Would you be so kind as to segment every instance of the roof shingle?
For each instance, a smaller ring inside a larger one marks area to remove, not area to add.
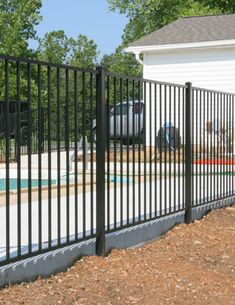
[[[209,41],[226,40],[235,39],[235,14],[228,15],[207,16],[195,17],[191,17],[181,18],[171,23],[156,31],[149,34],[134,42],[129,45],[129,47],[134,46],[145,46],[158,45],[171,44],[188,43]]]

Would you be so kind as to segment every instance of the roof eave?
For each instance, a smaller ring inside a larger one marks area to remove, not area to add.
[[[192,49],[213,48],[230,47],[234,47],[235,45],[235,39],[231,39],[227,40],[210,41],[200,42],[187,43],[171,44],[157,45],[153,45],[145,46],[147,45],[139,46],[130,46],[125,49],[125,52],[137,54],[147,52],[158,52],[165,51],[169,50],[169,51],[173,50],[188,49],[188,50]]]

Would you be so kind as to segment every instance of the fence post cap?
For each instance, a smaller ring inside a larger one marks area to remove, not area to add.
[[[192,87],[192,82],[187,82],[184,84],[188,87]]]
[[[96,70],[99,71],[105,70],[105,67],[102,65],[100,65],[96,67]]]

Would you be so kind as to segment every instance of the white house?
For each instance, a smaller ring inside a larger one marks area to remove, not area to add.
[[[147,79],[180,84],[184,84],[187,82],[192,82],[193,86],[227,92],[235,93],[235,14],[225,15],[194,17],[181,18],[170,24],[150,34],[145,36],[129,45],[125,52],[131,52],[135,54],[137,61],[143,65],[143,77]],[[214,121],[218,122],[220,114],[213,113],[207,116],[214,116]],[[143,61],[139,58],[140,54],[143,54]],[[150,113],[148,110],[147,119],[149,119]],[[167,120],[173,121],[172,117]],[[177,121],[173,123],[177,126]]]

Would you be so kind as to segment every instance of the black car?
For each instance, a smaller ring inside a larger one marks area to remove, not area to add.
[[[28,103],[24,101],[20,101],[20,135],[21,135],[20,139],[20,143],[21,145],[25,145],[27,144],[28,122]],[[9,124],[8,128],[9,136],[12,138],[17,138],[17,105],[18,101],[12,99],[9,103]],[[5,134],[6,132],[6,102],[2,100],[0,100],[0,134]]]

